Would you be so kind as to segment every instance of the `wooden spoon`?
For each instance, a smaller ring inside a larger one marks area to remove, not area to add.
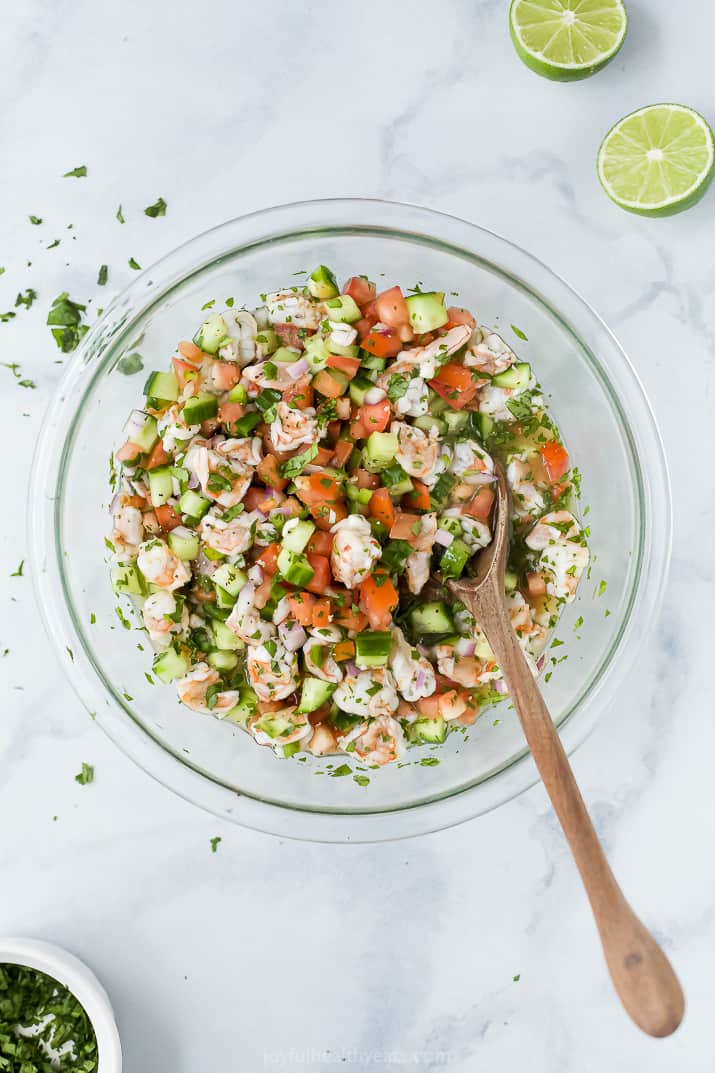
[[[587,811],[561,740],[518,642],[504,602],[504,578],[509,532],[509,501],[504,471],[497,465],[497,496],[494,540],[480,553],[476,578],[448,581],[449,589],[468,608],[484,632],[502,672],[533,757],[576,862],[592,908],[610,975],[623,1005],[634,1022],[648,1035],[665,1038],[676,1030],[684,1016],[684,996],[678,980],[665,954],[632,910],[616,882]]]

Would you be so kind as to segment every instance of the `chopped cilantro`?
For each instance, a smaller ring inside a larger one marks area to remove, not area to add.
[[[221,843],[222,839],[220,836],[215,836],[210,839],[211,851],[214,855],[217,851],[218,845]]]
[[[87,785],[93,782],[94,776],[94,766],[86,763],[87,762],[82,762],[81,770],[75,777],[76,782],[81,785]]]
[[[607,587],[607,583],[605,580],[601,580],[598,587],[597,594],[600,598],[606,591]]]
[[[11,573],[10,577],[23,577],[24,564],[25,560],[23,559],[15,571]]]
[[[330,773],[332,777],[341,777],[346,776],[352,774],[352,769],[346,764],[342,764]]]
[[[440,760],[436,757],[423,757],[419,762],[421,766],[435,766],[439,764]]]
[[[365,775],[359,774],[354,774],[353,779],[357,784],[363,787],[369,785],[370,781],[369,777]]]
[[[76,167],[68,172],[63,174],[63,177],[87,177],[87,169],[86,165],[82,165]]]
[[[141,270],[141,267],[134,257],[130,257],[128,261],[128,266],[134,270]]]
[[[60,244],[61,240],[57,239],[54,239],[46,248],[47,250],[52,249],[58,247]]]
[[[42,224],[43,220],[39,217],[35,215],[31,215],[28,217],[31,224],[37,226]]]
[[[154,218],[166,215],[167,204],[163,198],[159,197],[153,205],[147,206],[144,210],[144,214],[149,217]]]
[[[216,299],[211,299],[206,302],[201,306],[201,310],[204,311],[210,309],[214,307],[216,303]]]
[[[513,324],[512,323],[511,328],[515,335],[520,339],[524,341],[528,341],[528,337],[523,331]]]
[[[39,1073],[70,1068],[70,1061],[49,1062],[48,1051],[64,1052],[64,1045],[71,1044],[75,1059],[71,1061],[71,1068],[84,1073],[96,1073],[98,1066],[98,1051],[95,1033],[85,1011],[73,994],[53,978],[26,966],[7,963],[0,966],[0,1068],[8,1073]],[[17,1033],[17,1025],[32,1027],[32,1032],[25,1034]]]
[[[71,648],[67,646],[66,645],[66,650],[72,662],[74,663],[74,654]]]
[[[387,388],[387,396],[390,401],[394,402],[405,395],[409,387],[409,380],[405,377],[397,374],[391,376]]]
[[[87,326],[82,324],[83,315],[86,311],[86,305],[74,302],[69,296],[67,292],[62,292],[53,302],[47,317],[47,323],[58,346],[64,354],[75,349],[88,330]]]
[[[8,322],[16,317],[16,313],[13,311],[7,311],[0,314],[0,322],[4,323]]]
[[[103,286],[107,284],[108,278],[108,266],[105,264],[101,264],[98,274],[97,283],[98,285]]]
[[[121,225],[125,223],[125,219],[123,215],[122,209],[122,205],[120,204],[115,215],[115,217]]]
[[[517,974],[513,976],[513,982],[519,982],[520,980],[520,974]]]
[[[291,479],[300,474],[306,465],[313,461],[318,453],[318,448],[317,444],[313,444],[304,451],[283,463],[279,467],[282,478]]]
[[[23,306],[29,309],[37,297],[37,292],[31,288],[27,288],[23,295],[23,292],[18,293],[15,302],[15,307]]]

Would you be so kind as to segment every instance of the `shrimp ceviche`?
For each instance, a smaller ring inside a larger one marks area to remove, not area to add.
[[[122,465],[112,507],[113,588],[140,600],[143,623],[156,652],[152,670],[190,709],[238,724],[278,755],[347,753],[371,767],[397,761],[410,744],[441,743],[451,729],[473,723],[480,711],[506,692],[487,640],[462,604],[421,596],[429,578],[442,582],[474,572],[477,554],[491,541],[496,456],[504,462],[511,491],[513,524],[506,597],[514,628],[533,671],[563,607],[573,600],[588,558],[585,533],[570,508],[574,479],[569,459],[528,362],[520,361],[506,342],[464,308],[446,307],[443,293],[389,289],[379,293],[365,276],[353,276],[340,291],[332,271],[320,265],[303,285],[268,293],[254,310],[230,308],[205,320],[191,341],[180,342],[169,369],[149,374],[143,408],[131,412],[116,459]]]

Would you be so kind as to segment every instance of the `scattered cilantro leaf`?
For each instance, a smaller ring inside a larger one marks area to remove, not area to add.
[[[31,224],[37,226],[42,224],[43,220],[39,217],[35,215],[29,215],[28,218]]]
[[[301,474],[305,466],[314,460],[318,453],[318,448],[317,444],[313,444],[304,451],[288,460],[280,465],[281,476],[287,479],[291,479]]]
[[[439,764],[440,760],[436,757],[423,757],[420,761],[420,766],[435,766]]]
[[[16,570],[9,575],[12,577],[21,577],[25,575],[23,573],[25,560],[23,559],[20,563]]]
[[[80,772],[75,777],[76,782],[81,785],[87,785],[93,782],[94,776],[94,766],[86,763],[87,762],[82,762],[82,767]]]
[[[147,206],[144,210],[144,214],[149,217],[154,218],[166,215],[167,204],[163,198],[159,197],[153,205]]]
[[[8,322],[16,317],[16,313],[13,311],[7,311],[0,314],[0,322],[4,323]]]
[[[346,776],[352,774],[351,768],[346,764],[342,764],[331,772],[331,777],[341,777]]]
[[[211,851],[214,855],[217,851],[218,846],[222,841],[222,837],[219,836],[215,836],[210,839]]]
[[[53,302],[47,316],[47,323],[58,346],[63,353],[68,353],[75,349],[88,330],[88,326],[81,323],[86,310],[86,305],[74,302],[69,296],[67,292],[62,292]]]
[[[98,285],[103,286],[107,284],[108,278],[108,266],[105,264],[101,264],[98,274],[97,283]]]
[[[125,223],[125,219],[123,215],[122,209],[122,205],[120,204],[115,215],[115,217],[121,225]]]
[[[354,774],[353,779],[357,784],[363,787],[369,785],[370,781],[369,777],[365,775],[359,774]]]
[[[63,177],[86,177],[88,172],[86,165],[82,165],[76,167],[69,171],[63,174]]]
[[[47,250],[55,248],[59,246],[61,240],[57,239],[54,239],[46,248]]]
[[[528,341],[528,337],[523,331],[513,324],[512,323],[511,328],[515,335],[520,339],[524,341]]]
[[[134,257],[130,257],[128,261],[129,267],[135,270],[141,270],[141,267]]]

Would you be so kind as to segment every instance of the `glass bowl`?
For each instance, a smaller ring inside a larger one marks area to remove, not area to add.
[[[239,729],[180,707],[174,689],[147,682],[151,651],[134,618],[131,631],[122,627],[109,581],[102,540],[108,531],[108,463],[128,413],[139,402],[147,369],[165,367],[177,344],[201,320],[201,305],[212,299],[253,305],[260,293],[305,278],[298,274],[324,262],[342,278],[361,272],[378,281],[445,289],[497,330],[533,365],[582,479],[582,510],[591,529],[592,570],[556,631],[563,644],[548,654],[558,662],[541,682],[547,704],[569,751],[582,741],[617,688],[655,618],[662,593],[670,551],[670,497],[664,453],[653,415],[633,368],[603,321],[568,285],[532,256],[489,231],[455,218],[408,205],[347,199],[286,205],[231,221],[194,239],[142,274],[112,303],[75,352],[47,415],[36,451],[30,517],[34,577],[45,623],[80,699],[118,746],[164,785],[208,810],[247,826],[283,836],[328,841],[369,841],[409,836],[445,827],[490,810],[534,783],[538,777],[513,710],[507,703],[486,712],[465,736],[455,733],[435,752],[414,748],[403,765],[371,771],[369,786],[330,773],[346,759],[279,760]],[[146,371],[126,376],[120,359],[139,351]],[[439,765],[422,765],[420,758],[438,756]]]

